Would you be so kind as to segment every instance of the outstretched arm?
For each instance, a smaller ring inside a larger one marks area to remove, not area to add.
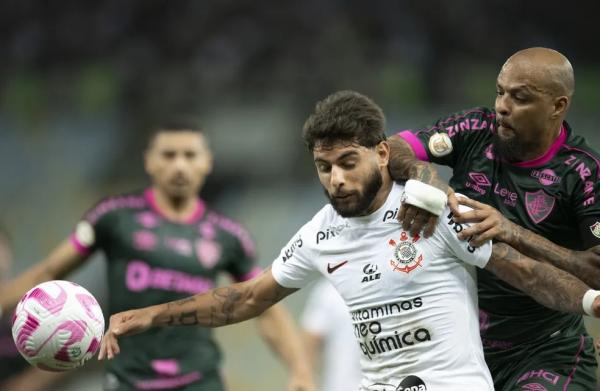
[[[524,255],[505,243],[494,243],[492,251],[492,255],[485,268],[502,280],[521,290],[546,307],[563,312],[585,314],[583,302],[583,297],[590,288],[586,284],[576,277],[547,263],[539,262]],[[600,297],[596,297],[590,310],[595,317],[600,317]]]
[[[25,293],[36,285],[45,281],[64,278],[69,273],[83,263],[87,256],[80,254],[75,248],[68,238],[61,242],[44,260],[28,269],[19,276],[0,286],[0,313],[7,313],[14,308]]]
[[[460,239],[471,238],[472,245],[478,246],[488,240],[493,239],[507,243],[522,253],[534,259],[548,263],[577,277],[595,289],[600,289],[600,246],[596,246],[584,251],[571,250],[560,246],[537,234],[510,221],[492,206],[464,197],[459,197],[459,203],[474,208],[471,211],[453,216],[457,222],[477,222],[459,234]]]
[[[179,325],[190,326],[198,325],[206,327],[218,327],[243,321],[260,315],[268,308],[297,290],[283,287],[276,282],[269,267],[260,275],[254,279],[224,287],[217,288],[207,292],[176,301],[115,314],[111,316],[109,326],[101,345],[99,359],[106,357],[110,359],[119,352],[117,338],[121,336],[138,334],[152,327],[175,326]]]
[[[437,170],[433,164],[418,160],[408,143],[399,136],[395,135],[388,138],[388,142],[390,146],[390,153],[389,170],[391,175],[394,180],[406,180],[413,179],[438,189],[444,193],[448,194],[448,203],[452,211],[457,210],[458,206],[456,199],[452,190],[444,180],[440,178]],[[429,236],[433,233],[438,221],[438,216],[408,203],[403,203],[398,214],[398,220],[402,222],[403,229],[410,232],[414,235],[424,230],[425,237]]]
[[[258,317],[260,331],[263,338],[287,365],[291,372],[291,379],[288,387],[288,391],[303,391],[314,390],[314,380],[310,363],[312,362],[309,358],[300,338],[300,334],[289,313],[285,310],[281,304],[277,304],[264,311],[264,313]]]

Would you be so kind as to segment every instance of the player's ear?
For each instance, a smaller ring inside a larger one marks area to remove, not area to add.
[[[552,118],[555,119],[561,116],[565,115],[569,105],[569,97],[567,96],[561,96],[554,99],[554,109],[551,115]]]
[[[387,166],[389,162],[390,153],[390,149],[389,145],[387,141],[381,141],[376,147],[376,151],[378,160],[378,164],[381,166]]]

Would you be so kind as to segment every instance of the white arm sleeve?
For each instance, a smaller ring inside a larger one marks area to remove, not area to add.
[[[279,255],[272,263],[272,274],[275,280],[282,286],[288,288],[301,288],[305,286],[310,282],[320,275],[313,263],[314,253],[310,248],[309,238],[311,238],[315,235],[310,235],[308,227],[309,223],[300,229],[300,230],[282,249]]]
[[[471,225],[467,223],[458,224],[454,221],[450,209],[446,207],[446,211],[440,217],[438,228],[439,229],[444,241],[454,255],[464,262],[484,269],[491,256],[492,250],[492,242],[489,241],[479,247],[475,248],[470,245],[468,240],[461,240],[456,236],[463,230]],[[468,207],[460,204],[459,208],[460,212],[465,212],[472,209]]]

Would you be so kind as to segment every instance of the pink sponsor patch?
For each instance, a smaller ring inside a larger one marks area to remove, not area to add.
[[[133,233],[133,241],[134,247],[140,250],[149,251],[153,250],[157,244],[157,238],[155,234],[149,231],[138,231]]]
[[[206,239],[210,240],[214,240],[216,236],[216,231],[214,225],[209,223],[204,223],[199,226],[199,231],[202,236]]]
[[[160,359],[158,360],[152,360],[151,365],[154,371],[158,374],[164,376],[173,376],[178,375],[181,371],[178,361],[174,359]]]
[[[195,249],[198,259],[203,266],[207,268],[213,268],[220,258],[222,251],[221,245],[218,243],[211,240],[201,239],[196,241]]]

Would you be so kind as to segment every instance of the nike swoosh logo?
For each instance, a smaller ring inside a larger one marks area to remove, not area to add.
[[[333,266],[332,265],[328,263],[327,267],[327,271],[330,275],[332,273],[341,267],[348,263],[347,259],[346,261],[343,261]]]

